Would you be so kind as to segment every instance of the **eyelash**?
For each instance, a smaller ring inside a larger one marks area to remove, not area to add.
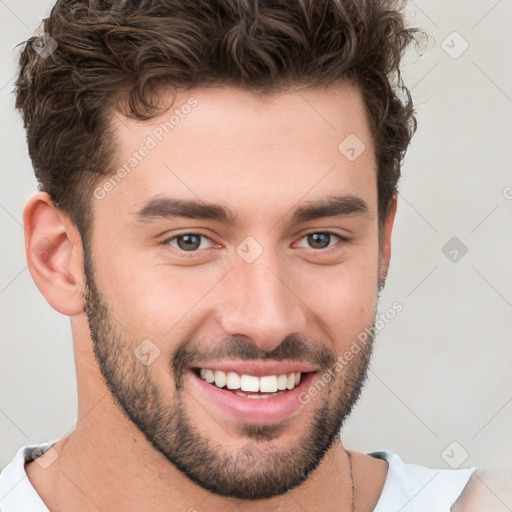
[[[180,256],[191,257],[195,257],[201,252],[208,249],[199,249],[192,251],[187,251],[170,246],[170,242],[180,237],[188,235],[198,235],[205,238],[211,242],[215,243],[206,233],[199,230],[196,230],[177,234],[163,241],[162,243],[168,250],[174,254],[177,252]],[[337,233],[330,231],[312,231],[301,236],[299,240],[303,240],[310,235],[315,234],[327,234],[337,238],[339,243],[348,241],[348,239]],[[321,249],[309,248],[316,252],[327,252],[336,245],[336,243]]]
[[[170,242],[178,238],[188,235],[198,235],[212,242],[214,241],[205,233],[199,230],[191,231],[178,234],[166,239],[162,243],[170,253],[174,254],[178,253],[180,256],[191,257],[196,257],[201,250],[190,251],[186,251],[170,246]]]

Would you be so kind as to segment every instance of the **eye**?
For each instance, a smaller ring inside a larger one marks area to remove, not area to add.
[[[340,235],[330,232],[314,232],[306,235],[301,238],[301,241],[306,240],[310,247],[314,249],[325,249],[334,245],[337,241],[345,240]]]
[[[189,232],[176,235],[165,240],[162,244],[169,246],[174,250],[180,252],[193,253],[213,247],[215,244],[206,234],[199,232]],[[338,242],[345,240],[342,236],[331,232],[312,232],[301,237],[300,241],[306,241],[310,249],[323,250],[333,246]]]
[[[203,244],[204,239],[205,240],[212,244],[211,239],[202,233],[181,233],[183,234],[176,235],[166,240],[164,243],[180,251],[191,252],[196,252],[200,249],[205,249],[209,248],[208,243]]]

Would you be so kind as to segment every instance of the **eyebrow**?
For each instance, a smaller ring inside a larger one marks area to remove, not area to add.
[[[232,225],[236,225],[238,221],[238,214],[223,205],[196,200],[190,200],[168,197],[156,197],[149,200],[136,214],[138,221],[143,222],[149,222],[153,220],[181,217],[181,218],[213,220]],[[352,195],[345,195],[341,196],[332,196],[320,200],[310,201],[292,210],[291,215],[291,223],[295,224],[326,217],[343,217],[355,215],[369,216],[369,210],[365,201],[359,197]]]

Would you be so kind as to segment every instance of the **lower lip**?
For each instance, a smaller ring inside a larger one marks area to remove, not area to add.
[[[278,423],[286,419],[305,405],[299,400],[299,396],[307,390],[314,377],[314,373],[302,374],[300,384],[293,389],[274,397],[256,399],[239,396],[235,392],[220,388],[203,380],[190,370],[191,380],[194,388],[204,395],[209,402],[214,404],[221,411],[240,422],[258,424]]]

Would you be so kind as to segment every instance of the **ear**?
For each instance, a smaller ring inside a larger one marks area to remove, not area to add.
[[[83,289],[84,278],[83,273],[83,254],[80,234],[67,215],[56,207],[47,193],[43,192],[38,192],[29,200],[24,209],[25,247],[28,267],[35,284],[53,308],[63,314],[73,316],[83,312],[84,305],[81,293]]]
[[[379,274],[380,289],[384,286],[388,273],[391,255],[391,241],[392,233],[397,207],[397,196],[395,195],[392,200],[387,217],[386,218],[382,230],[380,244]]]

